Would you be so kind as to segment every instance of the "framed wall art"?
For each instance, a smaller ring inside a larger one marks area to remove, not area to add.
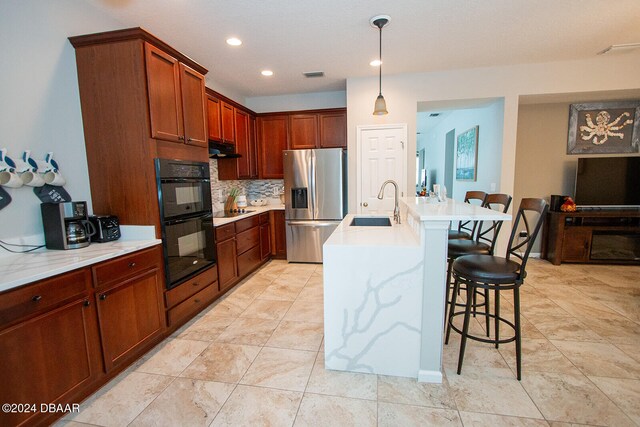
[[[457,139],[456,162],[456,180],[461,181],[476,181],[477,177],[478,140],[479,126],[476,126],[458,135]]]
[[[617,102],[609,102],[574,104],[570,106],[567,154],[595,154],[636,153],[640,152],[640,101],[619,101]]]

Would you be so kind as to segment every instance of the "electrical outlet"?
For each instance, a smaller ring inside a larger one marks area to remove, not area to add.
[[[520,231],[519,233],[519,237],[521,238],[525,238],[529,236],[528,235],[527,231]]]

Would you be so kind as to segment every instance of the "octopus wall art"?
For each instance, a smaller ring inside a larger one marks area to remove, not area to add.
[[[616,153],[639,152],[638,131],[640,102],[617,102],[615,103],[581,104],[571,104],[568,149],[568,154],[597,153]]]

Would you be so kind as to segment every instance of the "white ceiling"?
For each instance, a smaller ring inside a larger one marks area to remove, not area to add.
[[[612,44],[640,42],[640,0],[632,0],[364,0],[88,0],[99,12],[117,19],[125,27],[141,26],[209,69],[208,80],[248,97],[342,90],[346,89],[346,77],[377,76],[377,70],[367,64],[378,55],[378,31],[369,25],[369,19],[376,14],[390,14],[391,22],[383,31],[383,75],[588,58]],[[240,48],[233,48],[224,43],[229,36],[238,36],[244,43]],[[325,71],[325,78],[309,79],[302,76],[303,71]],[[267,67],[276,73],[272,78],[261,77],[260,71]],[[636,51],[621,54],[640,54]]]

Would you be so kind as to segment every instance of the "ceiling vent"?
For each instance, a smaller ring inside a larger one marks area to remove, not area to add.
[[[432,113],[428,116],[431,117],[437,117],[441,114],[439,113]]]
[[[309,72],[303,72],[303,75],[308,78],[315,78],[324,77],[324,72],[322,71],[313,71]]]

